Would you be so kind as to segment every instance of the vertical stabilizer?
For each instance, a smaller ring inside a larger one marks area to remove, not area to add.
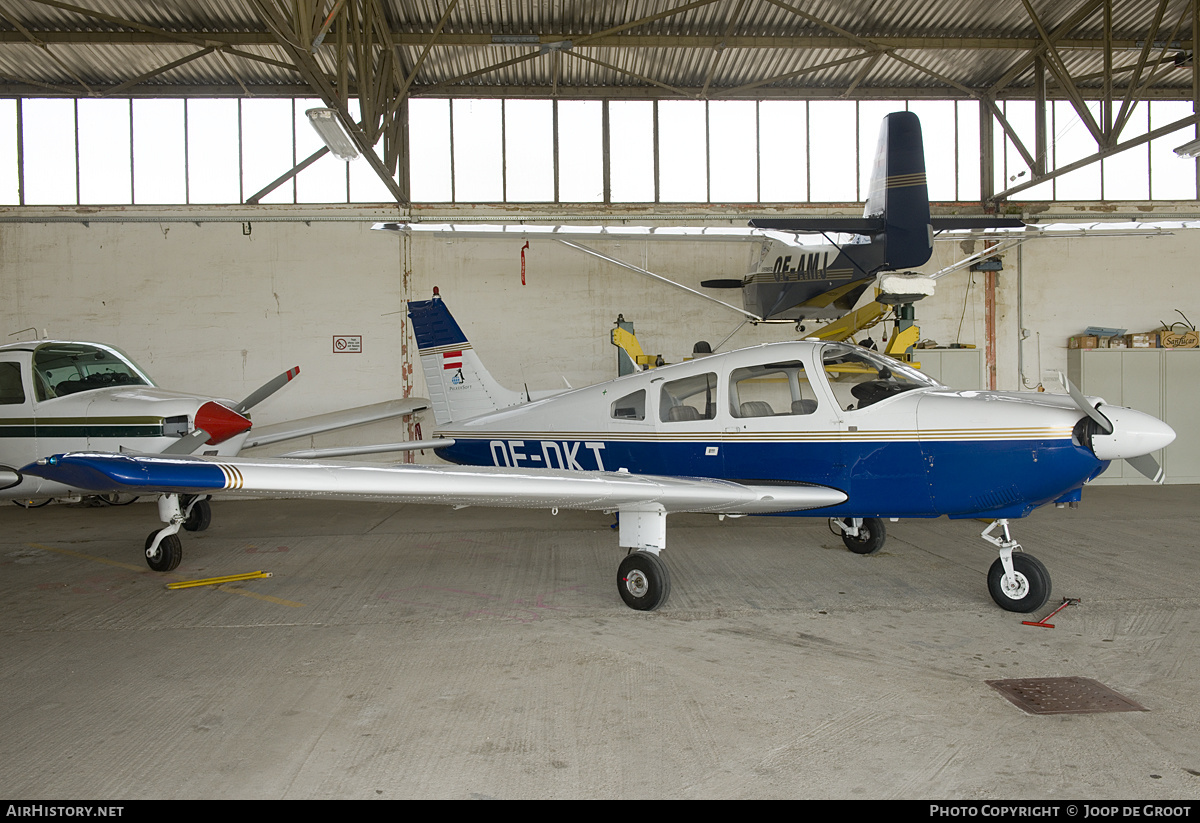
[[[921,126],[917,115],[911,112],[893,112],[885,117],[881,126],[879,141],[864,217],[882,217],[886,223],[883,236],[875,241],[885,243],[883,271],[919,267],[928,261],[932,252],[932,234]]]
[[[466,337],[435,289],[433,299],[426,301],[410,301],[408,309],[436,421],[439,426],[454,421],[459,421],[521,403],[523,399],[521,394],[502,388],[484,367]]]

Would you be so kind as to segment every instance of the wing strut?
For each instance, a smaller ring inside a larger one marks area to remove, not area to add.
[[[693,295],[731,310],[745,317],[752,322],[764,322],[763,318],[686,286],[637,266],[599,252],[590,248],[555,236],[557,242],[626,269],[687,292]]]

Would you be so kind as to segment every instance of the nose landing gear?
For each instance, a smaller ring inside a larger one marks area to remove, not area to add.
[[[981,533],[982,538],[999,548],[999,556],[989,569],[988,578],[989,591],[994,601],[1005,610],[1021,613],[1029,613],[1041,608],[1049,598],[1051,590],[1051,579],[1044,565],[1036,558],[1023,552],[1019,543],[1012,540],[1007,519],[996,519]],[[1001,537],[991,534],[997,528],[1001,529]]]

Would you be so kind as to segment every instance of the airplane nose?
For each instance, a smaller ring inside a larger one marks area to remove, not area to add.
[[[195,417],[195,428],[211,435],[206,444],[213,445],[221,443],[236,435],[249,430],[252,425],[250,420],[242,415],[218,403],[210,401],[203,404],[197,411]]]
[[[1118,459],[1127,459],[1149,454],[1170,444],[1176,437],[1175,431],[1168,425],[1152,415],[1126,408],[1115,406],[1103,405],[1097,410],[1112,423],[1112,434],[1097,432],[1092,436],[1092,449],[1098,459],[1108,461]]]

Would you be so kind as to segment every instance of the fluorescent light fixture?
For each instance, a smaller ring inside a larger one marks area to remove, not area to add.
[[[1175,153],[1182,158],[1192,159],[1200,155],[1200,139],[1196,139],[1174,149]]]
[[[359,154],[357,147],[342,124],[336,110],[328,108],[316,108],[305,111],[311,124],[330,151],[341,160],[348,161],[356,159]]]

